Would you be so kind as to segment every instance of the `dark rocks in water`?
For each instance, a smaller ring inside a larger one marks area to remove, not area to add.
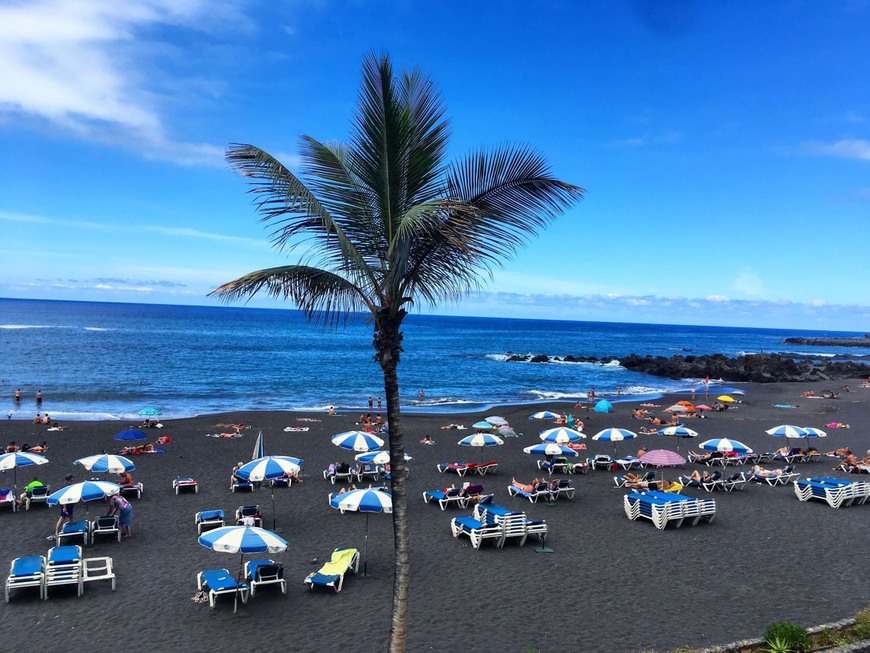
[[[870,367],[864,364],[849,362],[826,362],[818,365],[810,358],[797,359],[776,354],[752,354],[731,358],[721,354],[683,357],[679,356],[665,357],[641,356],[633,354],[620,359],[620,364],[627,369],[673,379],[708,377],[730,382],[751,382],[762,383],[814,381],[820,378],[835,379],[846,379],[866,376]]]
[[[854,338],[818,338],[790,337],[783,340],[787,344],[793,344],[828,347],[833,346],[856,347],[862,347],[870,348],[870,334],[866,334],[863,338],[858,337]]]
[[[531,362],[535,363],[564,362],[608,364],[616,359],[625,368],[629,370],[672,379],[699,378],[707,377],[730,382],[754,382],[761,383],[814,381],[820,378],[832,380],[865,377],[870,373],[870,366],[856,362],[841,362],[827,361],[819,363],[811,356],[771,354],[750,354],[733,358],[720,354],[698,356],[692,355],[684,356],[676,355],[669,357],[632,354],[622,358],[608,357],[583,357],[570,355],[559,357],[542,354],[512,354],[506,359],[510,362]]]

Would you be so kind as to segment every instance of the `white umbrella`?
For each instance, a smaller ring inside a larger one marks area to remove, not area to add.
[[[75,460],[73,464],[80,464],[89,471],[97,473],[118,473],[135,470],[135,466],[133,462],[123,456],[111,454],[100,454],[86,457]]]
[[[59,504],[64,505],[100,500],[120,493],[121,487],[117,484],[105,481],[85,481],[69,485],[49,495],[46,500],[49,505]]]
[[[390,460],[390,455],[388,451],[374,451],[372,452],[367,452],[361,453],[355,456],[355,461],[366,463],[372,463],[378,465],[382,465],[389,464]],[[404,453],[404,460],[407,462],[413,459],[410,455]]]
[[[199,537],[198,541],[200,545],[218,552],[240,554],[240,560],[237,581],[237,585],[241,586],[242,580],[243,554],[258,553],[276,553],[286,551],[288,544],[286,540],[268,530],[252,526],[227,526],[211,530]],[[238,591],[235,593],[234,613],[237,609]]]
[[[5,453],[0,456],[0,470],[4,471],[12,469],[14,478],[14,494],[17,499],[17,468],[21,467],[46,464],[50,461],[42,455],[26,452],[22,452],[17,452]]]
[[[334,435],[331,439],[333,444],[344,449],[360,452],[365,452],[381,448],[384,444],[384,440],[370,433],[359,431],[349,431]]]
[[[534,413],[530,417],[530,419],[541,419],[546,420],[553,419],[557,419],[561,416],[559,414],[549,411],[542,411]]]
[[[251,461],[240,467],[234,474],[250,482],[260,482],[298,474],[301,469],[302,460],[291,456],[265,456]],[[273,530],[276,530],[276,516],[274,490],[274,484],[271,488],[271,496],[273,511]]]
[[[352,490],[341,494],[332,495],[330,499],[330,506],[343,514],[347,511],[362,512],[366,514],[366,520],[364,546],[364,563],[363,576],[367,576],[367,551],[368,529],[368,517],[370,513],[392,513],[392,498],[390,493],[383,489],[373,488]]]
[[[565,427],[558,427],[543,431],[539,436],[542,441],[546,442],[550,442],[558,444],[569,444],[580,440],[586,438],[586,435],[577,430]]]
[[[503,426],[508,425],[508,421],[504,418],[499,416],[490,416],[485,418],[485,422],[486,421],[496,426]]]

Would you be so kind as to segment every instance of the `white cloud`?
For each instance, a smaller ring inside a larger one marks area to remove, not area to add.
[[[245,22],[231,3],[221,0],[139,0],[133,2],[107,2],[100,0],[19,0],[0,6],[0,118],[46,123],[81,138],[133,149],[146,157],[189,163],[222,164],[224,148],[202,143],[183,142],[173,139],[166,128],[159,96],[149,84],[160,47],[147,40],[146,30],[167,25],[202,30],[219,23],[221,18],[232,15],[235,28],[245,29]]]
[[[751,272],[742,272],[732,283],[732,287],[736,290],[748,296],[759,296],[763,294],[764,290],[764,284],[758,276]]]
[[[831,143],[824,143],[815,141],[811,141],[804,144],[805,150],[811,154],[865,160],[870,160],[870,141],[861,139],[844,139]]]

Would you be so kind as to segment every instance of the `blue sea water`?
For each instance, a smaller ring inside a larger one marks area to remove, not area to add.
[[[331,404],[338,409],[362,411],[368,397],[383,395],[381,371],[373,359],[371,327],[359,316],[335,330],[308,324],[296,310],[0,299],[0,409],[18,419],[32,419],[36,412],[48,412],[54,420],[133,418],[143,407],[156,407],[168,418],[238,410],[324,410]],[[483,409],[492,404],[582,399],[591,386],[600,395],[614,397],[618,386],[624,398],[650,397],[665,392],[689,391],[700,379],[674,381],[631,372],[616,364],[506,362],[509,353],[586,356],[663,355],[790,351],[819,354],[867,354],[867,350],[839,348],[824,352],[782,343],[786,336],[857,336],[861,333],[509,319],[410,315],[405,322],[404,352],[399,368],[403,409],[450,412]],[[23,391],[20,405],[12,401],[16,387]],[[37,389],[45,394],[42,406],[35,405]]]

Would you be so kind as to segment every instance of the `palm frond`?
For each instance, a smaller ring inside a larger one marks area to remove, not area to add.
[[[350,312],[364,310],[371,313],[371,308],[359,288],[352,282],[339,275],[317,268],[299,265],[291,265],[255,271],[224,284],[213,290],[208,296],[216,296],[227,303],[243,298],[251,298],[261,292],[270,297],[292,301],[308,319],[315,322],[336,323],[346,318]]]

